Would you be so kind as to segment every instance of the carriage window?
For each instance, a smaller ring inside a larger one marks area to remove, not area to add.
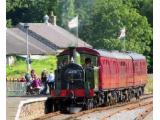
[[[93,66],[97,66],[97,58],[98,60],[97,56],[95,56],[87,54],[82,54],[80,55],[81,57],[81,64],[84,65],[85,64],[85,60],[86,58],[90,58],[91,62],[92,62]]]

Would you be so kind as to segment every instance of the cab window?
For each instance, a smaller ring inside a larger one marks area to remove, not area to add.
[[[69,55],[65,55],[61,56],[58,56],[58,64],[57,62],[58,66],[59,66],[63,64],[65,64],[69,63]]]
[[[90,59],[92,64],[94,65],[92,66],[97,66],[97,61],[98,57],[96,56],[95,56],[88,54],[80,54],[81,58],[81,64],[84,65],[85,64],[85,60],[89,58]]]

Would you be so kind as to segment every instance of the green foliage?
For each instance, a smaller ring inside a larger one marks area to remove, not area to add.
[[[126,0],[128,1],[124,0],[123,1],[123,3],[129,6],[129,7],[136,8],[136,9],[142,16],[146,16],[148,20],[148,21],[153,28],[153,0]]]
[[[91,17],[87,19],[90,21],[90,24],[86,25],[86,31],[80,31],[80,37],[83,39],[88,39],[89,43],[93,45],[96,48],[100,48],[112,50],[122,50],[123,46],[123,40],[116,39],[118,38],[119,30],[123,27],[127,28],[126,29],[126,36],[125,38],[126,50],[141,53],[145,55],[149,64],[148,68],[151,69],[148,71],[152,72],[152,53],[151,55],[152,49],[152,42],[153,38],[152,34],[152,30],[151,26],[148,22],[147,17],[141,15],[139,12],[131,2],[125,2],[125,4],[123,0],[115,0],[109,1],[111,0],[105,0],[101,1],[99,0],[95,0],[94,2]],[[135,5],[139,5],[138,1]]]
[[[92,42],[95,47],[99,46],[101,47],[102,45],[105,49],[104,43],[105,44],[107,45],[107,41],[104,41],[104,39],[115,39],[118,37],[118,33],[123,26],[125,26],[127,31],[125,40],[126,38],[126,44],[131,45],[126,48],[127,50],[131,48],[132,47],[131,51],[132,50],[142,53],[146,50],[150,51],[147,48],[151,41],[152,37],[152,31],[149,24],[148,23],[146,17],[144,17],[140,15],[136,11],[135,9],[130,9],[119,0],[115,0],[111,2],[112,1],[107,0],[99,1],[97,0],[94,5],[93,17],[92,31]],[[97,33],[95,34],[93,34],[93,33]],[[134,48],[135,45],[135,50]]]
[[[33,60],[32,65],[32,67],[36,72],[39,77],[43,69],[47,69],[48,71],[52,71],[56,69],[56,64],[57,60],[55,56],[50,56],[44,59],[38,60]],[[16,63],[15,64],[11,66],[7,66],[7,67],[6,71],[7,77],[11,78],[14,77],[18,77],[16,78],[23,76],[26,72],[26,63],[25,59],[17,59]]]
[[[153,68],[152,69],[153,59],[152,61],[153,56],[152,51],[153,53],[153,44],[152,42],[153,38],[152,34],[153,18],[153,5],[152,0],[44,0],[14,0],[6,0],[7,12],[7,27],[13,27],[10,25],[15,25],[19,22],[42,22],[44,14],[48,14],[49,15],[52,10],[57,16],[58,24],[68,30],[75,33],[75,29],[69,30],[67,25],[70,20],[77,15],[79,16],[79,37],[85,41],[92,45],[96,48],[100,48],[112,50],[121,50],[123,47],[123,40],[119,40],[118,37],[121,28],[124,27],[126,28],[126,35],[125,40],[126,46],[126,50],[133,51],[144,54],[147,58],[149,72],[152,72]]]
[[[74,17],[76,16],[74,4],[75,0],[66,0],[68,1],[64,0],[58,0],[58,13],[59,11],[58,17],[61,19],[59,21],[60,25],[67,29],[68,29],[68,21],[69,21]]]
[[[92,16],[93,6],[94,0],[76,0],[75,3],[75,10],[78,15],[79,15],[78,20],[79,24],[78,29],[79,29],[79,33],[80,39],[81,37],[84,41],[89,42],[90,42],[89,39],[92,39],[92,35],[91,31],[92,25],[91,27],[92,23],[92,19],[91,21]]]
[[[153,93],[153,74],[148,74],[147,83],[145,87],[145,91],[146,95],[148,93]]]
[[[6,24],[7,28],[11,28],[12,26],[12,19],[8,19],[7,22],[7,26]]]
[[[54,14],[56,14],[57,8],[57,1],[53,0],[28,0],[30,1],[26,0],[17,0],[15,1],[11,0],[7,0],[7,6],[6,4],[7,10],[7,19],[12,19],[13,23],[11,24],[16,25],[20,22],[33,22],[31,23],[38,22],[43,22],[43,17],[46,13],[47,14],[49,15],[52,10]]]

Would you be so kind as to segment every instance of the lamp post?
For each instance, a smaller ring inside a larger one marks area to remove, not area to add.
[[[27,72],[29,72],[29,54],[28,41],[28,32],[29,26],[27,22],[26,24],[25,22],[24,27],[26,30],[26,44],[27,52],[26,50],[27,54],[27,59],[26,57],[27,65]]]

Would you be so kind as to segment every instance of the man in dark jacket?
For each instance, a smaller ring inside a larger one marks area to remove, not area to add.
[[[41,78],[42,84],[44,87],[43,91],[42,89],[42,94],[45,94],[46,96],[47,88],[47,71],[45,70],[43,70],[41,74]]]

